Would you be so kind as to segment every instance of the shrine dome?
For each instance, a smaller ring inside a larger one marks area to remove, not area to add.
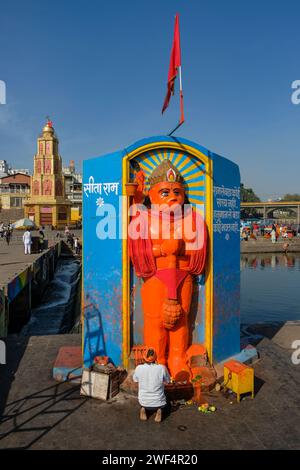
[[[53,135],[54,135],[54,130],[53,126],[52,121],[48,120],[46,124],[43,128],[43,133],[49,133]]]

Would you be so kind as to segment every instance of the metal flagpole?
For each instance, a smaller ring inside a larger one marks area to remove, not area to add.
[[[183,96],[182,83],[181,66],[179,68],[179,76],[180,94],[180,113],[181,111],[180,119],[180,123],[181,125],[184,121],[184,113]]]
[[[184,111],[183,98],[182,83],[181,66],[178,67],[179,75],[179,80],[180,98],[180,120],[178,124],[168,135],[169,136],[171,136],[184,122]]]

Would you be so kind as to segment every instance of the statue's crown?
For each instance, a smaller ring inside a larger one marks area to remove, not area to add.
[[[151,187],[158,183],[163,182],[178,182],[182,184],[183,182],[183,178],[182,176],[176,167],[172,164],[170,160],[166,159],[165,159],[154,169],[149,178],[149,182],[150,186]]]

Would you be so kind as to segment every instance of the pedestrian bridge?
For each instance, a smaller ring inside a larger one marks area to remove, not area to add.
[[[241,202],[241,209],[255,209],[259,212],[263,214],[263,219],[270,218],[274,218],[273,216],[275,211],[285,210],[289,210],[295,214],[296,223],[300,225],[300,201],[271,201],[269,202]]]

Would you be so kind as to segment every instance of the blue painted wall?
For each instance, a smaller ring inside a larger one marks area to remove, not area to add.
[[[119,238],[103,240],[99,239],[100,224],[105,218],[107,213],[105,204],[101,207],[102,203],[112,204],[115,209],[115,215],[112,211],[107,220],[114,223],[119,212],[119,197],[114,190],[109,193],[104,183],[119,183],[118,194],[121,194],[122,174],[122,152],[115,153],[84,161],[83,168],[83,184],[88,184],[92,175],[95,184],[102,183],[101,190],[98,186],[98,192],[83,192],[83,235],[84,317],[84,365],[88,368],[93,362],[93,358],[97,355],[108,355],[117,366],[122,360],[122,242]],[[116,220],[117,231],[119,227],[119,220]]]
[[[214,296],[213,303],[214,307],[213,318],[213,354],[214,362],[219,362],[239,352],[240,348],[240,200],[237,196],[240,189],[240,176],[238,166],[226,159],[212,153],[213,163],[213,205],[214,215],[213,222],[214,226],[213,233],[213,262]]]

